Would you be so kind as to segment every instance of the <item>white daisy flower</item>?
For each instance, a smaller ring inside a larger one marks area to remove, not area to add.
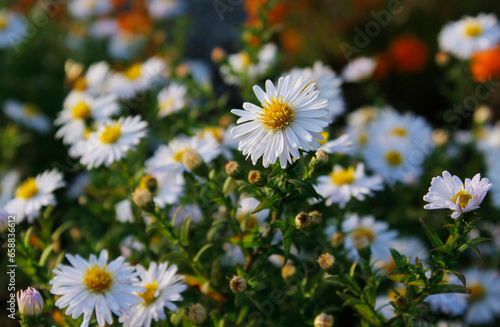
[[[361,107],[348,115],[347,118],[348,125],[346,131],[353,143],[355,150],[363,149],[369,140],[369,127],[373,121],[375,121],[381,112],[378,108],[374,107]]]
[[[115,32],[114,31],[110,37],[108,47],[108,51],[112,58],[123,60],[130,60],[143,49],[147,41],[145,36],[140,34],[134,33],[125,30],[121,30],[118,25]],[[124,73],[130,73],[125,79],[120,78],[123,76],[113,78],[111,86],[115,87],[120,93],[120,97],[125,99],[133,97],[136,93],[148,88],[151,86],[147,86],[149,81],[137,83],[133,83],[134,77],[134,71],[138,68],[134,68],[135,65],[131,66],[132,70],[128,70]],[[161,78],[155,78],[154,81],[161,81]],[[160,76],[163,72],[159,71]],[[130,88],[132,85],[132,91]]]
[[[0,184],[0,207],[2,207],[11,199],[14,192],[20,180],[20,173],[16,170],[11,170],[4,175],[1,179]]]
[[[15,47],[18,43],[22,41],[27,34],[27,25],[23,17],[13,12],[6,9],[2,9],[4,10],[0,10],[0,49],[5,48],[11,47]]]
[[[190,204],[185,204],[187,205],[182,205],[178,207],[172,207],[169,213],[172,218],[176,215],[175,226],[180,226],[186,219],[191,218],[191,223],[199,223],[203,218],[203,213],[198,205]]]
[[[353,142],[350,136],[347,134],[342,135],[337,138],[332,140],[328,140],[329,133],[324,131],[321,133],[324,137],[324,141],[320,141],[321,146],[317,151],[321,150],[329,154],[334,154],[338,153],[343,154],[353,154],[353,147],[352,149]]]
[[[375,59],[367,57],[359,57],[349,62],[342,72],[342,78],[347,82],[359,82],[370,78],[374,74],[377,64]]]
[[[472,269],[464,273],[467,281],[467,287],[472,290],[470,295],[466,295],[468,303],[468,308],[465,317],[466,322],[470,324],[485,324],[493,322],[500,314],[500,276],[497,271]]]
[[[458,176],[452,176],[448,171],[444,171],[441,176],[433,177],[429,191],[423,198],[425,202],[430,202],[423,207],[428,210],[441,209],[449,209],[453,211],[451,217],[455,219],[461,216],[463,213],[472,211],[479,208],[488,191],[492,186],[488,178],[481,178],[481,174],[476,174],[472,179],[465,179],[465,185]]]
[[[159,117],[165,117],[177,112],[186,107],[187,103],[187,97],[186,99],[187,90],[187,86],[175,83],[172,83],[167,87],[160,91],[157,98],[158,102],[159,111],[158,113]]]
[[[115,95],[110,95],[95,97],[83,92],[70,92],[63,104],[63,109],[58,115],[58,117],[55,121],[55,125],[61,126],[55,134],[56,138],[62,138],[65,144],[73,144],[78,141],[83,139],[86,131],[88,121],[91,119],[97,121],[103,121],[113,115],[117,114],[120,108]]]
[[[147,123],[141,120],[141,116],[130,117],[122,117],[116,121],[110,121],[100,124],[96,132],[92,132],[85,144],[85,151],[82,156],[80,162],[90,170],[98,167],[104,164],[108,167],[114,162],[123,159],[129,150],[135,150],[141,139],[147,134]]]
[[[383,180],[378,176],[365,176],[364,166],[362,163],[358,163],[356,167],[351,166],[346,169],[339,165],[335,165],[332,172],[327,176],[320,176],[318,179],[318,185],[314,187],[318,193],[326,199],[325,204],[330,207],[333,203],[338,203],[341,209],[349,202],[352,196],[362,202],[365,198],[365,196],[373,196],[372,190],[373,191],[383,190]]]
[[[84,76],[82,76],[77,80],[75,84],[75,88],[93,96],[104,95],[107,91],[107,84],[109,77],[111,73],[111,68],[107,62],[102,61],[93,64],[89,66]]]
[[[178,0],[148,0],[148,11],[151,17],[158,19],[169,18],[177,15],[181,13],[184,9],[184,5]]]
[[[144,245],[133,235],[129,235],[122,239],[120,243],[120,251],[122,256],[126,258],[129,258],[132,254],[134,250],[140,253],[140,252],[144,250]]]
[[[102,250],[98,258],[92,254],[87,261],[78,255],[74,256],[67,253],[66,257],[72,266],[60,264],[53,272],[56,276],[49,282],[52,286],[50,293],[61,296],[54,304],[60,309],[67,308],[65,313],[75,319],[83,314],[83,320],[82,327],[87,327],[95,311],[95,316],[100,327],[113,323],[112,313],[119,317],[140,302],[141,298],[135,294],[147,291],[142,286],[138,286],[136,281],[137,271],[127,263],[122,256],[108,263],[108,251]]]
[[[176,176],[161,174],[151,174],[153,175],[148,175],[143,178],[139,187],[139,188],[143,189],[147,189],[147,185],[143,181],[151,177],[155,178],[157,186],[155,191],[153,193],[153,199],[155,203],[158,207],[162,209],[168,204],[173,204],[179,201],[179,199],[182,195],[184,190],[184,185],[185,181],[182,175],[176,175]]]
[[[93,16],[102,15],[107,13],[111,11],[113,7],[113,4],[111,0],[71,0],[68,6],[70,12],[73,17],[80,19],[87,19]]]
[[[158,265],[156,262],[151,262],[148,271],[141,265],[136,266],[141,282],[146,291],[138,294],[142,299],[140,303],[129,310],[118,320],[123,323],[123,327],[150,327],[152,321],[158,321],[167,319],[164,310],[166,308],[173,312],[177,311],[177,306],[172,302],[183,301],[181,293],[187,289],[187,285],[183,283],[184,277],[180,275],[176,274],[178,269],[176,265],[172,265],[167,269],[168,263],[165,262]]]
[[[392,241],[390,247],[394,249],[407,258],[411,258],[410,263],[415,264],[417,256],[421,261],[426,261],[428,257],[429,250],[419,238],[415,237],[402,237]],[[385,258],[381,258],[381,260],[375,262],[375,267],[382,270],[383,273],[390,273],[395,267],[395,262],[390,254]]]
[[[297,81],[301,76],[304,78],[310,78],[311,82],[316,84],[316,88],[319,92],[319,97],[328,100],[328,105],[326,108],[331,112],[326,116],[332,120],[337,116],[341,115],[345,110],[345,105],[342,94],[342,80],[330,67],[325,65],[322,62],[318,61],[311,67],[305,68],[297,68],[293,69],[288,73],[283,76],[290,75]]]
[[[46,171],[36,176],[35,178],[31,177],[20,184],[14,192],[15,197],[6,204],[5,208],[8,212],[16,215],[18,223],[20,222],[26,217],[29,223],[33,223],[34,219],[40,215],[41,208],[44,206],[53,206],[57,204],[57,202],[53,191],[64,186],[63,175],[55,169],[51,171]]]
[[[449,23],[441,30],[438,37],[439,45],[442,51],[448,52],[464,60],[470,58],[474,52],[479,51],[486,50],[495,46],[500,42],[500,27],[497,18],[494,14],[486,14],[482,13],[475,17],[466,16],[458,21]]]
[[[443,293],[441,294],[431,295],[426,298],[425,302],[429,303],[432,310],[436,312],[441,312],[450,316],[455,316],[463,314],[467,310],[468,304],[467,299],[470,295],[455,293]],[[461,281],[455,275],[451,274],[446,274],[444,280],[447,284],[458,285],[463,285]],[[467,283],[467,287],[469,287],[469,280],[467,275],[465,275]]]
[[[326,107],[329,101],[318,98],[318,91],[314,90],[314,84],[310,84],[309,80],[301,78],[297,81],[293,81],[292,77],[279,78],[277,89],[269,79],[266,83],[266,93],[258,86],[254,86],[254,91],[262,107],[246,102],[242,105],[244,110],[234,109],[230,112],[240,117],[237,122],[238,126],[232,129],[233,136],[240,140],[239,149],[246,157],[251,156],[254,166],[260,157],[263,157],[263,166],[267,167],[279,158],[281,167],[285,168],[288,163],[292,163],[291,155],[296,159],[300,158],[299,149],[309,151],[320,146],[319,141],[323,140],[322,131],[331,121],[325,117],[328,113]]]
[[[387,222],[380,221],[376,221],[373,216],[366,216],[361,218],[356,214],[349,214],[342,224],[342,231],[346,234],[345,241],[345,247],[349,252],[348,254],[351,259],[356,260],[360,257],[356,249],[356,245],[361,244],[367,244],[370,246],[373,260],[384,260],[390,253],[390,247],[393,241],[398,236],[398,232],[394,230],[389,230],[389,226]]]
[[[190,138],[182,135],[172,140],[167,145],[163,145],[158,148],[152,158],[148,159],[145,164],[147,172],[156,176],[165,175],[180,175],[185,171],[190,171],[182,162],[183,154],[188,150],[195,150],[202,158],[206,165],[216,158],[220,153],[220,147],[216,139],[207,134],[203,137],[197,136]]]
[[[134,215],[132,209],[132,204],[130,200],[128,199],[124,199],[116,204],[115,206],[115,210],[116,218],[119,222],[125,223],[130,222],[134,222],[135,220]]]
[[[29,104],[23,104],[17,101],[7,100],[4,105],[4,114],[14,121],[19,122],[28,127],[40,133],[44,134],[48,132],[51,128],[51,122],[49,118],[40,112],[40,111],[35,105]]]
[[[225,159],[230,160],[233,158],[232,150],[236,150],[238,147],[238,140],[234,139],[231,133],[231,129],[235,126],[231,125],[226,129],[219,127],[207,126],[199,133],[200,137],[205,137],[206,134],[213,136],[219,144],[221,148],[221,154]]]

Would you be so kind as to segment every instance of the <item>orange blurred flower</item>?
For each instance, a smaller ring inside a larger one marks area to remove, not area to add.
[[[421,71],[428,61],[428,46],[416,36],[408,35],[406,36],[402,36],[392,41],[389,47],[388,53],[391,60],[391,63],[395,71],[402,73],[413,73]]]
[[[267,11],[266,7],[270,0],[245,0],[245,8],[249,16],[247,21],[247,25],[253,26],[259,24],[260,20],[259,15],[259,11],[262,10],[267,18],[268,24],[273,25],[283,22],[287,10],[287,6],[283,3],[276,4],[270,11]]]
[[[301,47],[302,43],[302,36],[300,32],[296,29],[286,29],[288,30],[284,30],[281,34],[282,45],[285,52],[290,54],[294,54],[298,53]]]
[[[495,47],[495,48],[487,50],[474,53],[471,58],[471,64],[470,68],[474,80],[480,82],[486,82],[488,79],[493,78],[500,77],[500,46]]]
[[[377,55],[376,59],[377,65],[375,71],[373,75],[376,80],[382,80],[386,78],[390,71],[391,60],[390,60],[389,56],[385,53],[381,53]]]
[[[119,15],[118,19],[118,23],[121,30],[130,32],[134,33],[145,34],[149,33],[152,29],[153,26],[150,18],[146,11],[138,9],[134,9],[123,13]]]

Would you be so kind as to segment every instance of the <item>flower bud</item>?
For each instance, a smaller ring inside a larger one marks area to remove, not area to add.
[[[236,294],[245,292],[247,288],[247,284],[246,280],[242,277],[236,276],[234,276],[230,282],[230,287],[232,291],[232,292]]]
[[[334,257],[330,254],[328,253],[327,253],[320,255],[320,256],[317,261],[320,266],[322,270],[326,271],[330,271],[333,267],[335,261]]]
[[[194,324],[199,324],[203,323],[206,319],[207,317],[207,313],[205,308],[200,304],[194,304],[189,307],[189,312],[188,316],[191,322],[196,323]]]
[[[329,155],[325,152],[321,150],[320,150],[316,152],[315,157],[314,156],[311,160],[311,165],[315,168],[319,168],[325,164],[328,163],[329,157]]]
[[[44,303],[41,294],[35,289],[29,286],[28,289],[24,291],[22,290],[17,292],[17,300],[20,314],[24,315],[29,316],[39,315],[42,311]]]
[[[243,171],[241,167],[237,162],[233,161],[229,161],[226,165],[225,168],[227,175],[236,180],[240,180],[243,179],[244,176]]]
[[[408,304],[408,299],[403,295],[398,295],[394,302],[395,303],[395,307],[399,310],[405,310],[407,307],[409,303]]]
[[[266,185],[267,181],[267,177],[262,173],[261,172],[256,170],[251,170],[248,176],[248,178],[249,182],[253,185],[259,187]]]
[[[298,229],[306,229],[310,226],[311,220],[309,214],[308,214],[304,212],[300,212],[295,218],[295,223]]]
[[[149,190],[138,187],[132,194],[132,201],[140,208],[144,208],[148,206],[152,203],[152,196]]]
[[[139,188],[143,189],[144,190],[146,189],[150,191],[152,193],[150,194],[155,194],[157,192],[158,188],[158,183],[156,178],[151,175],[146,175],[142,177],[140,181]]]
[[[287,265],[284,265],[281,272],[284,279],[286,279],[290,278],[294,276],[296,272],[296,269],[294,265],[290,264],[285,264]]]
[[[316,210],[311,212],[310,211],[309,215],[311,219],[311,223],[313,224],[317,224],[321,223],[323,215],[322,213]]]
[[[332,246],[336,247],[340,247],[343,246],[345,239],[345,235],[341,232],[336,232],[332,237]]]
[[[218,63],[225,59],[226,55],[226,52],[220,47],[216,47],[212,49],[211,58],[214,63]]]
[[[332,315],[328,315],[324,313],[322,313],[316,317],[314,321],[314,327],[329,327],[333,326],[334,319]]]
[[[181,161],[185,166],[188,169],[194,174],[197,175],[206,175],[207,169],[207,168],[201,156],[196,150],[192,149],[187,149],[182,155]]]

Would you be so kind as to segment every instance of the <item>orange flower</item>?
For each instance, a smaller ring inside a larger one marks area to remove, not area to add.
[[[500,77],[500,46],[495,47],[495,48],[487,50],[474,53],[471,58],[471,64],[470,68],[474,80],[480,82],[486,82],[488,79],[493,78]]]
[[[145,11],[137,9],[133,9],[129,11],[122,13],[118,18],[118,22],[120,29],[126,31],[134,33],[147,34],[152,30],[152,24],[151,20],[149,16]]]
[[[392,41],[388,51],[394,70],[401,73],[413,73],[421,71],[428,61],[428,48],[426,44],[418,38],[411,35],[400,37]]]
[[[247,21],[247,25],[252,26],[257,25],[260,21],[259,14],[259,10],[263,10],[265,15],[267,19],[268,24],[273,25],[283,22],[287,7],[284,3],[280,3],[276,5],[267,13],[266,7],[269,0],[245,0],[245,8],[249,16]]]
[[[302,37],[300,33],[297,29],[286,29],[288,30],[284,30],[281,34],[281,38],[283,47],[286,53],[293,54],[294,54],[298,53],[301,47],[302,43]]]
[[[390,65],[391,63],[390,59],[388,55],[384,53],[379,53],[381,54],[378,54],[376,59],[377,65],[373,77],[377,80],[382,80],[386,78],[390,71]]]

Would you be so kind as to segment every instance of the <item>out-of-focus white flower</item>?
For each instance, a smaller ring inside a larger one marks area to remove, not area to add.
[[[31,104],[23,104],[20,102],[11,100],[7,100],[4,105],[4,111],[5,115],[14,121],[22,124],[40,133],[45,134],[51,129],[51,122],[49,118],[40,112],[40,111],[35,105]]]
[[[12,198],[14,191],[19,183],[21,176],[17,170],[11,170],[4,175],[1,179],[0,184],[0,207],[2,207]]]
[[[349,62],[342,72],[342,78],[347,82],[359,82],[370,78],[374,74],[377,64],[375,59],[367,57],[359,57]]]
[[[174,206],[172,208],[170,211],[170,217],[174,217],[176,214],[175,221],[175,225],[178,226],[182,224],[186,219],[191,218],[191,223],[199,223],[203,218],[203,213],[200,207],[196,205],[192,204],[188,204],[186,205],[182,205],[178,207]]]
[[[158,102],[159,111],[158,113],[159,117],[165,117],[177,112],[186,107],[187,101],[186,95],[187,93],[187,86],[175,83],[172,83],[167,87],[160,91],[157,98]]]
[[[93,16],[102,15],[107,13],[111,11],[113,7],[113,4],[111,0],[71,0],[68,6],[70,12],[73,17],[80,19],[87,19]]]
[[[178,0],[148,0],[148,10],[150,15],[155,18],[158,19],[168,18],[179,14],[183,12],[184,7],[183,3]]]
[[[27,34],[27,25],[23,17],[7,9],[2,9],[0,12],[0,49],[6,48],[13,47],[20,43]]]

